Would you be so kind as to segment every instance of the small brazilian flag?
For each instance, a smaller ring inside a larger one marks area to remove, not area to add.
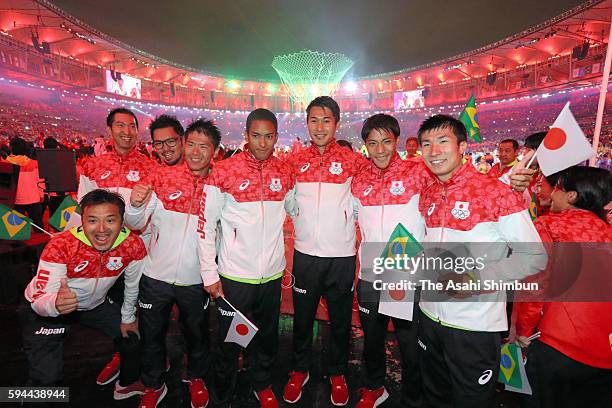
[[[413,257],[417,255],[423,250],[422,246],[402,224],[398,223],[391,234],[387,243],[381,255],[381,258],[395,258],[396,255],[406,255],[410,257]]]
[[[459,120],[465,125],[467,132],[468,137],[475,142],[481,142],[480,129],[478,122],[477,112],[476,108],[475,101],[473,93],[462,111],[459,116]]]
[[[77,202],[73,200],[71,196],[67,195],[53,215],[49,219],[49,224],[58,230],[63,231],[66,225],[74,213],[81,214],[80,208]]]
[[[536,194],[532,192],[531,197],[531,201],[529,207],[529,213],[531,217],[532,221],[535,221],[538,216],[537,205],[537,201]]]
[[[522,361],[521,352],[516,344],[508,343],[501,347],[501,354],[499,378],[499,382],[503,383],[515,388],[522,388],[523,382],[518,365]]]
[[[11,240],[26,240],[30,239],[31,233],[31,220],[22,214],[10,208],[0,204],[0,239]]]

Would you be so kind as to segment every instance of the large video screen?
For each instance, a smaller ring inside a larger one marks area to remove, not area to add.
[[[422,90],[413,90],[415,91],[395,92],[394,95],[394,111],[400,111],[415,108],[420,108],[425,106],[423,93]]]
[[[141,98],[141,80],[121,73],[109,70],[106,70],[106,91],[112,93],[123,96],[139,99]]]

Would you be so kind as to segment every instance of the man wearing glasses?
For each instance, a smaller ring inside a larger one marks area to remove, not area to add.
[[[166,166],[173,166],[183,163],[183,142],[184,130],[181,124],[176,117],[163,114],[156,118],[149,126],[152,140],[152,145],[160,159],[162,164]]]

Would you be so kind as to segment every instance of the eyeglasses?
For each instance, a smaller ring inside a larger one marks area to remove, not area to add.
[[[178,142],[179,138],[175,138],[171,138],[161,141],[154,141],[152,144],[155,149],[159,150],[163,148],[164,144],[169,148],[172,148],[176,146]]]

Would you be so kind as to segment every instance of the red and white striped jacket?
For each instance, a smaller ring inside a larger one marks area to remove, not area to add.
[[[534,333],[536,326],[541,333],[539,340],[571,358],[589,366],[612,369],[612,302],[526,302],[514,304],[518,308],[516,328],[518,336],[529,336]],[[599,242],[608,243],[612,242],[612,227],[589,211],[578,209],[569,209],[558,213],[550,213],[536,219],[535,225],[544,242]]]
[[[469,243],[480,243],[472,256],[477,257],[486,253],[485,269],[477,272],[481,280],[519,280],[543,270],[546,264],[547,256],[520,194],[513,191],[501,181],[480,173],[468,162],[455,171],[449,181],[443,182],[437,179],[421,193],[419,208],[426,222],[426,242],[463,242],[469,247]],[[420,308],[427,316],[443,324],[473,331],[503,331],[507,329],[507,321],[505,303],[505,291],[478,295],[476,301],[446,302],[428,302],[421,298]],[[512,254],[507,256],[511,248]]]
[[[142,229],[145,225],[149,225],[151,240],[148,250],[148,254],[145,260],[143,274],[157,280],[184,285],[202,284],[200,264],[196,249],[198,242],[197,227],[200,201],[204,188],[206,177],[194,176],[185,162],[171,167],[160,167],[153,173],[144,178],[143,182],[151,185],[154,191],[148,203],[138,208],[133,207],[128,203],[126,214],[126,222],[131,228]]]
[[[289,157],[288,161],[295,179],[295,191],[296,209],[292,215],[295,228],[295,250],[309,255],[323,257],[343,257],[355,255],[355,227],[351,194],[351,181],[357,173],[368,165],[368,161],[360,153],[352,152],[333,141],[325,147],[324,153],[320,154],[316,146],[312,145]]]
[[[273,156],[264,161],[257,160],[246,150],[241,153],[217,163],[207,179],[201,201],[197,230],[199,242],[198,249],[203,283],[208,286],[218,281],[220,275],[233,280],[252,284],[262,283],[282,277],[285,266],[285,253],[283,233],[283,226],[286,214],[284,208],[289,206],[294,201],[290,198],[294,184],[290,169],[284,162]],[[216,253],[215,242],[218,221],[220,225],[220,245],[218,253],[218,266],[215,260]]]
[[[135,306],[138,294],[138,285],[146,252],[143,241],[124,226],[110,250],[103,252],[95,250],[85,235],[81,227],[75,227],[52,238],[46,246],[41,255],[37,273],[25,290],[25,297],[31,304],[34,311],[41,316],[55,317],[59,315],[55,303],[61,279],[66,278],[68,286],[77,296],[78,311],[90,310],[103,303],[108,291],[122,273],[125,277],[125,289],[124,302],[121,309],[122,322],[129,323],[135,321]]]

